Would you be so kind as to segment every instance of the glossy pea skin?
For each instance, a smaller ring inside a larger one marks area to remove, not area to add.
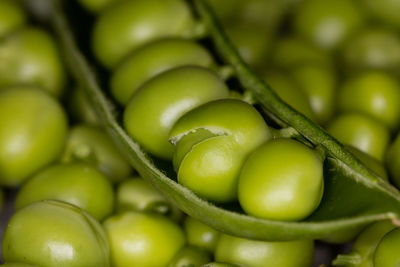
[[[134,94],[125,110],[123,119],[125,128],[131,137],[141,144],[149,152],[154,155],[164,159],[171,159],[173,154],[174,148],[172,144],[168,142],[168,135],[175,122],[183,115],[190,110],[204,103],[214,100],[229,97],[228,89],[224,82],[213,72],[205,68],[194,66],[186,66],[177,68],[164,72],[147,82]]]
[[[239,203],[246,213],[256,217],[273,220],[294,221],[302,220],[311,214],[318,206],[321,200],[324,186],[323,173],[323,163],[316,152],[299,142],[291,139],[275,139],[267,142],[253,151],[243,165],[239,179],[238,189]]]
[[[205,251],[201,249],[194,247],[189,246],[185,246],[177,253],[169,264],[168,267],[188,267],[186,266],[195,267],[200,267],[204,266],[204,264],[208,263],[211,259],[210,255]]]
[[[32,27],[28,27],[12,33],[0,41],[0,87],[19,85],[34,85],[42,88],[54,96],[58,97],[62,94],[65,81],[65,72],[59,51],[53,38],[48,33],[41,29]]]
[[[282,267],[309,267],[312,263],[314,251],[314,244],[312,240],[308,240],[284,242],[270,242],[250,240],[226,235],[222,235],[218,243],[215,253],[215,257],[216,261],[229,263],[249,267],[263,267],[267,266]]]
[[[82,163],[72,163],[68,164],[60,164],[49,167],[41,171],[28,180],[22,187],[18,193],[16,200],[16,209],[19,209],[33,202],[41,200],[50,199],[58,200],[73,204],[85,210],[96,219],[100,221],[113,212],[114,198],[113,189],[107,177],[90,165]]]
[[[335,118],[329,125],[327,129],[330,134],[344,144],[351,145],[381,161],[383,160],[383,157],[390,139],[390,135],[388,129],[381,123],[371,118],[361,114],[353,113],[346,113]]]
[[[397,134],[396,138],[394,140],[390,145],[385,156],[385,159],[386,165],[390,175],[391,182],[399,188],[400,186],[400,134]]]
[[[365,72],[346,81],[339,90],[338,101],[339,110],[342,112],[359,112],[370,116],[383,123],[391,129],[396,129],[400,122],[400,85],[398,81],[388,73],[373,71]]]
[[[80,4],[82,6],[87,10],[93,13],[98,13],[100,12],[112,4],[120,0],[78,0],[78,1]]]
[[[0,266],[11,267],[37,267],[39,266],[35,266],[30,264],[20,263],[12,262],[8,262],[10,263],[5,263],[1,265]]]
[[[298,111],[302,113],[306,116],[311,119],[315,119],[314,113],[311,108],[308,98],[304,91],[291,79],[287,77],[284,73],[276,72],[269,72],[264,75],[266,81],[278,95],[279,97]]]
[[[95,56],[103,65],[109,69],[114,68],[125,57],[139,47],[153,40],[168,37],[188,37],[192,35],[194,23],[190,9],[184,1],[180,0],[130,0],[119,2],[112,6],[100,15],[94,25],[92,39],[92,46]]]
[[[160,215],[135,212],[127,212],[122,214],[113,216],[107,219],[103,224],[110,242],[111,252],[111,258],[112,266],[119,267],[131,266],[132,267],[150,267],[167,266],[179,250],[184,246],[185,240],[183,232],[180,227],[168,219]]]
[[[26,16],[24,11],[17,1],[11,0],[1,0],[0,3],[0,38],[24,25],[26,21]]]
[[[0,133],[0,184],[8,186],[16,186],[20,184],[31,175],[48,164],[56,160],[61,154],[65,142],[67,131],[67,124],[66,115],[60,104],[54,99],[43,91],[33,87],[11,87],[0,91]]]
[[[305,0],[300,6],[294,21],[294,26],[297,33],[321,47],[328,49],[332,49],[337,47],[363,24],[363,15],[356,3],[350,0],[327,0],[323,1],[315,0]]]
[[[133,94],[143,83],[157,75],[170,69],[186,65],[194,65],[208,68],[214,66],[215,63],[210,53],[205,48],[193,41],[184,39],[174,38],[168,38],[151,42],[137,50],[122,62],[114,71],[112,75],[110,85],[112,94],[117,101],[123,105],[126,105]]]
[[[191,190],[199,196],[214,202],[229,202],[237,199],[237,183],[241,167],[248,154],[271,137],[271,132],[262,117],[254,107],[240,100],[224,99],[210,102],[196,108],[187,113],[177,121],[170,133],[170,140],[177,144],[174,156],[174,163],[178,176],[178,182]]]
[[[17,262],[26,263],[43,267],[60,266],[70,267],[79,266],[109,266],[109,245],[105,234],[100,224],[87,213],[79,208],[61,201],[47,200],[33,203],[23,208],[15,213],[10,220],[7,226],[3,240],[2,247],[3,258],[7,262]]]
[[[344,64],[347,68],[347,72],[351,73],[354,72],[367,69],[375,69],[392,71],[396,71],[400,64],[400,39],[396,32],[386,28],[372,27],[359,32],[349,39],[345,46],[343,48],[342,55]]]
[[[204,249],[212,253],[214,252],[220,235],[220,233],[214,229],[191,217],[187,217],[184,222],[184,228],[187,239],[188,244],[197,247]]]
[[[113,182],[118,182],[123,180],[130,174],[132,170],[129,163],[123,154],[119,150],[108,135],[101,128],[85,124],[80,124],[73,127],[70,131],[67,139],[67,143],[63,153],[62,160],[64,162],[70,162],[79,161],[89,163],[93,165],[108,177]]]
[[[400,256],[398,252],[398,249],[400,245],[400,228],[395,228],[389,232],[383,237],[378,245],[374,254],[374,267],[395,267],[400,266]]]

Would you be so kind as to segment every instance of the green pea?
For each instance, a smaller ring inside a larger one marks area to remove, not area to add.
[[[165,266],[169,263],[180,249],[184,246],[185,238],[183,233],[179,226],[168,219],[160,215],[135,212],[129,212],[122,214],[113,216],[107,219],[103,224],[110,242],[111,250],[111,258],[112,266],[119,267],[131,266],[132,267]]]
[[[60,155],[64,146],[67,132],[67,125],[66,116],[63,109],[57,101],[41,90],[31,87],[12,87],[0,91],[0,133],[0,184],[10,186],[16,186],[20,184],[31,175],[48,164],[56,160]]]
[[[174,146],[168,142],[168,134],[175,122],[184,114],[190,110],[204,103],[217,99],[226,98],[229,96],[228,89],[224,82],[213,72],[205,68],[194,66],[187,66],[173,69],[160,74],[149,81],[134,94],[124,112],[124,125],[129,135],[137,141],[148,151],[156,156],[166,159],[171,159],[173,154]]]
[[[24,184],[18,194],[16,200],[16,208],[19,209],[33,202],[41,200],[50,199],[59,200],[73,204],[85,210],[97,220],[102,220],[113,211],[114,195],[112,187],[107,178],[101,173],[89,165],[81,163],[65,164],[55,165],[45,169],[35,175]]]
[[[75,206],[62,202],[50,200],[33,203],[21,209],[14,214],[8,223],[3,240],[2,247],[3,258],[7,262],[16,262],[27,263],[41,267],[54,266],[109,266],[109,247],[107,238],[100,224],[88,214],[86,212]]]
[[[307,240],[283,242],[270,242],[250,240],[226,235],[222,235],[218,243],[215,253],[215,257],[216,261],[229,263],[249,267],[263,267],[267,266],[282,267],[309,267],[312,263],[314,251],[314,244],[312,240]]]
[[[352,37],[343,48],[342,54],[343,60],[348,72],[353,72],[366,69],[376,69],[396,71],[400,65],[400,38],[397,33],[389,29],[383,28],[368,28],[368,29],[361,31]]]
[[[399,28],[400,26],[400,19],[398,15],[400,11],[400,1],[396,0],[382,0],[378,1],[372,0],[362,0],[360,1],[370,14],[378,19],[379,19],[379,21],[392,26]]]
[[[130,174],[132,170],[129,163],[126,158],[115,145],[109,136],[99,127],[82,124],[75,126],[71,129],[67,140],[67,144],[64,151],[62,159],[63,162],[67,162],[80,161],[90,163],[92,164],[108,177],[113,182],[118,182],[123,180]]]
[[[302,113],[306,116],[311,119],[316,118],[312,110],[307,96],[303,90],[292,80],[282,73],[274,71],[276,72],[268,72],[265,76],[265,80],[272,88],[278,95],[283,100],[297,110]]]
[[[101,121],[100,121],[98,116],[93,108],[91,103],[86,94],[82,88],[76,87],[78,88],[74,88],[68,100],[68,108],[69,114],[71,114],[74,119],[78,122],[86,123],[92,125],[101,125]]]
[[[387,151],[385,159],[388,170],[390,175],[390,179],[395,186],[400,187],[400,134],[397,134],[397,135],[393,142],[389,147]]]
[[[304,65],[292,69],[291,74],[293,78],[306,95],[307,96],[312,110],[318,123],[323,124],[327,123],[331,118],[334,112],[336,89],[336,82],[337,78],[334,69],[327,65],[314,65]]]
[[[219,232],[212,228],[191,217],[187,217],[184,222],[184,228],[187,239],[188,244],[197,247],[201,248],[208,251],[212,253],[214,252],[220,235]]]
[[[241,167],[248,154],[271,137],[270,130],[261,116],[254,107],[242,101],[231,99],[224,99],[210,102],[190,111],[177,121],[170,133],[170,141],[177,144],[174,158],[175,166],[177,166],[178,182],[185,186],[201,197],[214,202],[228,202],[237,199],[237,183]]]
[[[256,217],[267,219],[289,221],[296,221],[301,220],[309,216],[318,206],[322,197],[324,184],[323,175],[323,163],[317,153],[311,149],[297,141],[289,139],[276,139],[269,141],[262,145],[252,152],[244,164],[239,179],[238,191],[239,203],[246,213]]]
[[[29,28],[24,28],[9,35],[0,41],[0,87],[19,85],[23,84],[30,85],[34,85],[42,88],[54,96],[61,96],[65,82],[65,73],[60,54],[53,38],[46,32],[38,28],[31,27]]]
[[[398,252],[398,249],[400,245],[400,228],[395,228],[385,235],[381,240],[376,249],[374,256],[374,267],[393,267],[400,266],[400,256]]]
[[[172,39],[168,38],[152,42],[140,48],[122,62],[113,72],[110,84],[112,94],[121,104],[126,105],[133,94],[143,83],[161,73],[176,67],[187,65],[193,65],[205,67],[212,67],[215,63],[210,53],[200,45],[193,41],[182,39]]]
[[[37,267],[39,266],[35,266],[30,264],[21,263],[11,262],[7,262],[9,263],[5,263],[1,265],[0,266],[11,267]]]
[[[363,14],[355,3],[350,0],[327,0],[323,1],[317,0],[306,0],[300,5],[294,20],[294,27],[297,33],[299,34],[323,48],[332,49],[337,47],[347,38],[363,25]]]
[[[337,117],[332,121],[328,127],[328,132],[331,134],[341,142],[353,146],[366,153],[381,161],[382,160],[388,144],[390,137],[388,129],[381,123],[371,118],[361,114],[353,113],[347,113]]]
[[[380,121],[392,129],[396,129],[400,122],[400,85],[398,81],[389,74],[383,72],[371,71],[369,72],[365,72],[346,81],[342,86],[339,92],[338,101],[339,110],[343,112],[359,112],[370,116]]]
[[[189,37],[193,35],[194,27],[194,23],[190,9],[183,0],[130,0],[119,2],[103,12],[98,18],[93,28],[92,45],[94,53],[98,60],[106,67],[110,69],[115,67],[121,60],[140,46],[156,39],[168,37]]]
[[[93,13],[98,13],[104,10],[112,4],[120,0],[78,0],[78,1],[84,8]]]
[[[209,262],[211,259],[210,255],[205,251],[195,247],[185,246],[174,256],[173,260],[169,263],[168,267],[200,267]]]
[[[24,11],[17,1],[11,0],[1,0],[0,3],[0,38],[24,25],[26,21],[26,16]]]

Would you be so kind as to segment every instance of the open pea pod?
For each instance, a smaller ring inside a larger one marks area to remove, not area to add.
[[[246,90],[252,92],[263,108],[267,112],[282,125],[286,125],[292,127],[308,141],[323,148],[328,156],[325,162],[325,189],[323,199],[318,209],[306,220],[299,222],[288,222],[259,219],[241,213],[216,206],[198,197],[192,192],[166,175],[167,171],[156,166],[153,161],[125,131],[118,122],[112,103],[101,90],[95,76],[92,72],[86,59],[79,50],[70,31],[65,15],[59,6],[55,4],[52,16],[53,24],[61,42],[70,70],[78,83],[85,89],[92,100],[94,108],[101,119],[106,129],[116,143],[127,155],[133,167],[144,177],[148,179],[168,198],[186,213],[224,233],[252,239],[275,241],[281,241],[307,238],[312,239],[324,238],[342,230],[352,230],[375,221],[387,219],[397,220],[400,210],[400,195],[397,190],[376,176],[366,168],[338,142],[317,125],[282,101],[271,88],[256,76],[243,61],[222,30],[211,11],[203,0],[194,0],[195,10],[207,28],[218,52],[234,69],[238,78]]]

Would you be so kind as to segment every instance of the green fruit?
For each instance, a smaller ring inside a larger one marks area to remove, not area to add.
[[[214,229],[210,227],[191,217],[187,217],[184,223],[184,228],[187,239],[188,244],[197,247],[201,248],[208,251],[212,253],[214,252],[220,235],[220,233]]]
[[[149,81],[134,94],[124,112],[124,124],[125,128],[131,137],[142,145],[147,151],[156,156],[166,159],[171,159],[173,154],[174,149],[173,145],[168,142],[168,135],[175,122],[183,115],[190,110],[204,103],[217,99],[225,98],[229,97],[227,85],[213,72],[205,68],[193,66],[186,66],[173,69],[160,74]]]
[[[125,157],[116,146],[108,135],[99,127],[81,124],[73,127],[70,132],[67,140],[67,144],[64,151],[62,159],[63,162],[68,162],[79,161],[89,163],[93,165],[104,174],[113,182],[118,182],[129,176],[132,170],[129,163]]]
[[[398,0],[382,0],[378,1],[372,0],[363,0],[359,2],[361,2],[370,14],[378,19],[380,23],[383,22],[389,25],[399,28],[400,26],[400,19],[398,15],[400,12],[400,1]]]
[[[348,80],[344,83],[339,92],[338,99],[338,106],[340,111],[345,112],[356,112],[363,113],[374,118],[383,123],[392,129],[396,129],[400,123],[400,84],[395,78],[386,73],[373,71],[374,72],[366,72]]]
[[[400,134],[397,134],[397,135],[393,142],[389,147],[387,151],[385,159],[388,170],[390,175],[390,179],[394,185],[396,185],[399,189],[400,185]]]
[[[18,194],[16,200],[16,208],[19,209],[35,201],[50,199],[58,200],[73,204],[85,210],[97,220],[102,220],[113,211],[114,195],[112,187],[107,178],[101,173],[89,165],[81,163],[71,163],[69,164],[55,165],[45,169],[35,175],[24,184]]]
[[[179,250],[184,246],[185,238],[183,233],[179,226],[168,219],[160,215],[134,212],[129,212],[118,215],[115,215],[107,219],[103,224],[110,242],[111,250],[111,258],[112,266],[119,267],[126,267],[124,266],[136,267],[167,266]]]
[[[151,41],[162,38],[169,37],[189,37],[193,35],[194,23],[190,9],[183,0],[130,0],[119,2],[103,12],[98,18],[93,28],[92,45],[94,53],[98,60],[106,67],[110,69],[115,67],[125,57],[139,47]]]
[[[358,6],[352,0],[327,0],[323,1],[317,0],[305,0],[299,7],[294,22],[294,26],[297,33],[321,47],[323,48],[330,49],[338,47],[343,41],[354,33],[358,29],[363,25],[363,15]]]
[[[24,11],[17,1],[11,0],[0,0],[0,38],[1,38],[13,31],[24,25],[26,21],[26,16]]]
[[[93,13],[98,13],[104,10],[112,4],[120,0],[78,0],[78,1],[84,8]]]
[[[200,267],[209,262],[211,259],[210,255],[205,251],[195,247],[185,246],[187,247],[183,247],[174,257],[173,260],[169,263],[168,267]]]
[[[68,110],[74,119],[78,122],[86,123],[92,125],[101,125],[101,121],[93,108],[87,95],[82,88],[76,87],[78,88],[74,88],[68,100]]]
[[[16,212],[10,220],[7,226],[3,240],[2,249],[3,257],[6,262],[12,261],[36,265],[41,267],[62,266],[74,267],[75,266],[109,266],[109,246],[105,233],[97,221],[84,211],[77,207],[63,202],[48,200],[33,203]]]
[[[396,267],[400,266],[400,256],[398,252],[398,249],[400,245],[400,228],[395,228],[385,235],[381,240],[379,244],[376,249],[374,256],[374,267]]]
[[[20,263],[12,262],[8,262],[10,263],[5,263],[1,265],[0,266],[11,267],[37,267],[39,266],[35,266],[30,264]]]
[[[66,78],[59,51],[53,38],[46,32],[41,29],[32,27],[22,29],[11,34],[0,40],[0,87],[19,85],[32,85],[40,87],[47,91],[54,96],[59,97],[62,93]]]
[[[246,213],[253,216],[272,220],[295,221],[301,220],[309,216],[318,206],[322,198],[324,185],[323,174],[323,163],[317,153],[303,144],[297,141],[289,139],[275,139],[267,142],[253,151],[243,165],[239,179],[238,189],[239,203]]]
[[[267,266],[282,267],[309,267],[312,263],[314,251],[314,244],[312,240],[308,240],[284,242],[270,242],[250,240],[226,235],[222,235],[218,243],[215,253],[215,257],[216,261],[229,263],[249,267],[263,267]]]
[[[237,199],[237,183],[241,167],[249,153],[271,137],[270,130],[261,116],[254,107],[242,101],[230,99],[223,99],[210,102],[190,111],[177,121],[170,133],[171,142],[177,144],[174,156],[174,166],[178,175],[178,182],[185,186],[201,197],[214,202],[228,202]]]
[[[152,42],[140,48],[127,58],[117,67],[113,73],[110,84],[112,94],[119,103],[126,105],[134,92],[148,80],[165,71],[178,67],[188,65],[193,65],[205,67],[212,67],[215,63],[210,53],[200,45],[193,41],[182,39],[172,39],[168,38]]]
[[[381,161],[382,160],[388,144],[390,137],[388,129],[381,123],[371,118],[361,114],[352,113],[348,113],[340,116],[333,120],[328,127],[328,131],[333,137],[337,138],[340,142],[353,146],[366,153]]]
[[[48,164],[54,161],[60,156],[65,143],[67,131],[67,124],[66,115],[58,102],[43,91],[32,87],[12,87],[0,91],[0,133],[0,184],[10,186],[16,186],[20,184],[31,175]]]

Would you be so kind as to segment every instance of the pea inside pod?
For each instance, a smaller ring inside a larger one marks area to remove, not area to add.
[[[24,25],[26,21],[26,16],[24,11],[20,5],[17,1],[9,0],[4,0],[0,1],[0,38]]]

